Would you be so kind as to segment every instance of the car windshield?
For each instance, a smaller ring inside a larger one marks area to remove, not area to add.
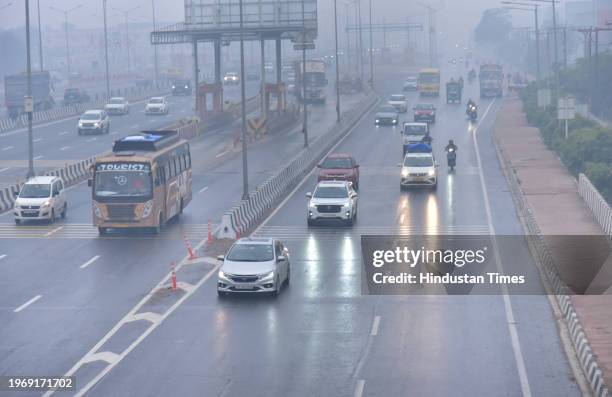
[[[150,167],[146,164],[131,163],[127,164],[107,164],[103,163],[97,165],[94,180],[94,194],[98,197],[117,197],[121,196],[125,197],[150,196],[152,192],[152,185]]]
[[[257,262],[270,261],[274,259],[274,255],[273,246],[270,244],[235,244],[231,249],[226,258],[227,260],[241,262]]]
[[[189,85],[190,83],[189,81],[185,80],[178,80],[174,82],[174,85]]]
[[[352,163],[350,158],[327,158],[321,163],[321,168],[330,169],[351,169],[352,167]]]
[[[348,193],[346,187],[342,186],[321,186],[316,189],[314,196],[316,198],[348,198]]]
[[[20,198],[43,198],[50,197],[50,184],[25,184],[22,189],[19,195]]]
[[[159,104],[163,103],[163,99],[159,98],[153,98],[149,100],[149,103],[154,104]]]
[[[433,110],[433,105],[425,104],[419,104],[418,106],[417,104],[415,108],[418,110]]]
[[[417,81],[417,78],[415,77],[408,77],[407,79],[406,77],[406,82],[410,82],[413,83]]]
[[[433,158],[429,156],[406,156],[404,162],[404,166],[409,167],[429,167],[433,166]]]
[[[124,102],[124,100],[120,98],[111,98],[109,102],[109,103],[114,104],[123,104]]]
[[[391,106],[380,106],[378,110],[379,113],[396,113],[396,109]]]
[[[427,130],[425,126],[417,125],[405,125],[404,128],[404,135],[425,135],[427,134]]]
[[[99,113],[86,113],[81,116],[82,121],[83,120],[98,120],[101,118]]]
[[[391,101],[404,101],[407,99],[402,95],[392,95],[390,98]]]

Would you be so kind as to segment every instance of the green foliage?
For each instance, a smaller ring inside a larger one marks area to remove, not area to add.
[[[504,45],[509,40],[510,34],[512,31],[512,24],[510,15],[507,9],[501,8],[494,8],[485,10],[478,25],[475,30],[474,37],[477,43],[491,47],[498,47]]]
[[[603,128],[596,123],[579,115],[569,122],[569,136],[566,140],[564,123],[557,121],[556,109],[552,107],[541,109],[537,107],[537,93],[535,85],[531,84],[522,92],[521,97],[525,114],[529,124],[539,128],[543,139],[547,146],[557,152],[567,169],[574,175],[584,173],[607,200],[612,203],[612,129]]]

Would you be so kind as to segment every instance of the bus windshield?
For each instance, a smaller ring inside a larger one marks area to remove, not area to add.
[[[439,78],[440,80],[439,74],[435,73],[421,73],[419,76],[419,81],[422,83],[428,84],[439,83]]]
[[[94,194],[97,198],[114,197],[142,197],[144,198],[152,196],[152,181],[150,167],[148,164],[136,163],[128,163],[124,164],[114,163],[101,163],[96,166]]]

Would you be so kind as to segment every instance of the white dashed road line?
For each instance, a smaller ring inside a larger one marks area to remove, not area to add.
[[[2,151],[6,151],[10,150],[14,148],[13,146],[8,146],[4,148],[3,147]]]
[[[362,397],[364,389],[365,384],[365,380],[362,379],[358,381],[355,390],[354,397]]]
[[[207,190],[208,190],[208,186],[206,186],[204,187],[198,191],[198,194],[203,193]]]
[[[43,296],[41,295],[37,295],[22,305],[15,309],[14,310],[15,313],[17,313],[23,310],[38,300]]]
[[[1,256],[0,254],[0,260],[4,259],[7,255],[6,254],[2,254]]]
[[[36,138],[38,139],[34,139],[33,142],[35,143],[39,142],[43,140],[43,138]]]
[[[45,156],[40,155],[35,157],[32,159],[37,160],[41,159]]]
[[[12,167],[5,167],[7,168],[0,169],[0,173],[6,171],[10,169]]]
[[[376,336],[378,334],[378,330],[380,323],[381,316],[375,316],[372,326],[371,330],[371,334],[372,336]]]
[[[220,153],[215,156],[215,158],[219,158],[223,156],[229,152],[229,151],[226,150],[226,151]]]
[[[65,146],[59,149],[62,151],[64,151],[70,148],[70,146]]]
[[[80,266],[80,269],[83,269],[87,267],[96,261],[100,258],[100,255],[97,255],[95,256]]]

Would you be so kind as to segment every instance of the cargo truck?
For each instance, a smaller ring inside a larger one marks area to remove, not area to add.
[[[10,118],[16,118],[25,111],[24,106],[24,99],[27,93],[27,76],[24,72],[19,74],[5,76],[4,80],[5,96],[5,104]],[[52,94],[52,88],[51,77],[48,71],[43,71],[39,72],[32,72],[31,78],[33,106],[35,111],[47,110],[53,108],[55,104]]]
[[[503,79],[504,77],[502,65],[492,64],[481,64],[479,78],[480,86],[480,94],[481,98],[494,97],[502,97],[503,93]]]
[[[325,104],[327,92],[326,87],[328,84],[326,73],[325,63],[320,60],[307,60],[304,67],[301,61],[296,62],[294,69],[296,74],[296,91],[298,98],[302,101],[309,103],[316,103]],[[305,94],[305,98],[303,98],[303,84],[305,84],[306,91]]]

